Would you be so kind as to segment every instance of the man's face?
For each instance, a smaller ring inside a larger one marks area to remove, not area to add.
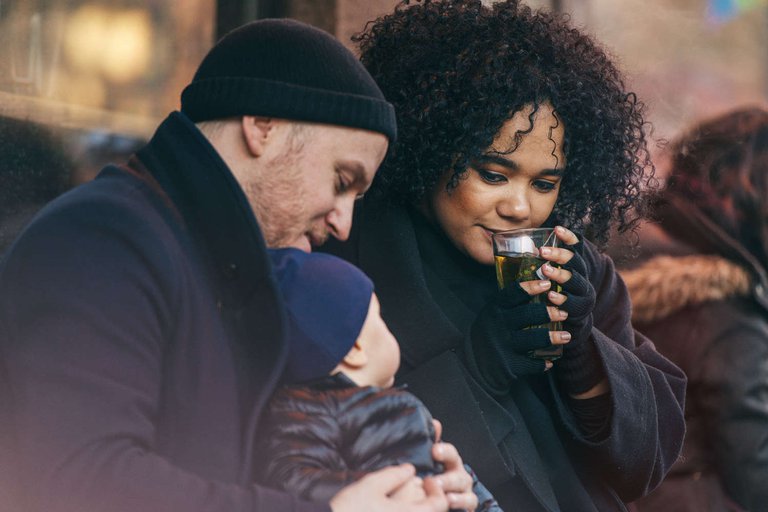
[[[264,154],[259,170],[244,188],[269,247],[294,247],[310,252],[312,247],[322,245],[330,234],[340,240],[348,239],[351,226],[354,201],[369,188],[374,176],[386,153],[388,140],[385,135],[365,130],[320,124],[286,123],[281,126],[283,139],[275,140],[269,152]]]

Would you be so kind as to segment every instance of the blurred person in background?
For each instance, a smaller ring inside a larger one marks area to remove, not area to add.
[[[659,350],[683,369],[689,379],[685,410],[687,432],[682,455],[658,489],[635,505],[638,511],[768,511],[768,265],[768,109],[760,107],[738,109],[694,125],[668,148],[670,170],[666,187],[659,195],[655,203],[658,225],[650,224],[640,231],[640,258],[622,273],[632,296],[634,326],[653,340]]]

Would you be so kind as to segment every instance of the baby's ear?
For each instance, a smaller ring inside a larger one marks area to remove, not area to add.
[[[346,365],[352,368],[360,368],[366,365],[368,361],[367,355],[360,344],[356,341],[353,346],[351,350],[347,353],[342,362]]]

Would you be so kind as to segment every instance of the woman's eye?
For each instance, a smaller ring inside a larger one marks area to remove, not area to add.
[[[477,169],[478,174],[483,181],[490,183],[501,183],[506,181],[506,176],[499,173],[481,169]]]
[[[534,182],[533,186],[537,189],[543,192],[548,192],[554,190],[557,184],[549,181],[542,180],[538,180]]]

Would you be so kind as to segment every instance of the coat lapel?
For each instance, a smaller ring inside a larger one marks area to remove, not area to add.
[[[383,305],[382,314],[396,338],[421,339],[421,343],[401,347],[403,361],[410,366],[415,366],[449,349],[462,339],[461,333],[448,319],[430,295],[424,276],[424,271],[415,239],[415,234],[407,212],[401,208],[389,208],[368,203],[361,213],[361,230],[359,234],[359,266],[365,270],[376,284],[376,292]],[[393,250],[381,251],[381,247],[391,247]]]

